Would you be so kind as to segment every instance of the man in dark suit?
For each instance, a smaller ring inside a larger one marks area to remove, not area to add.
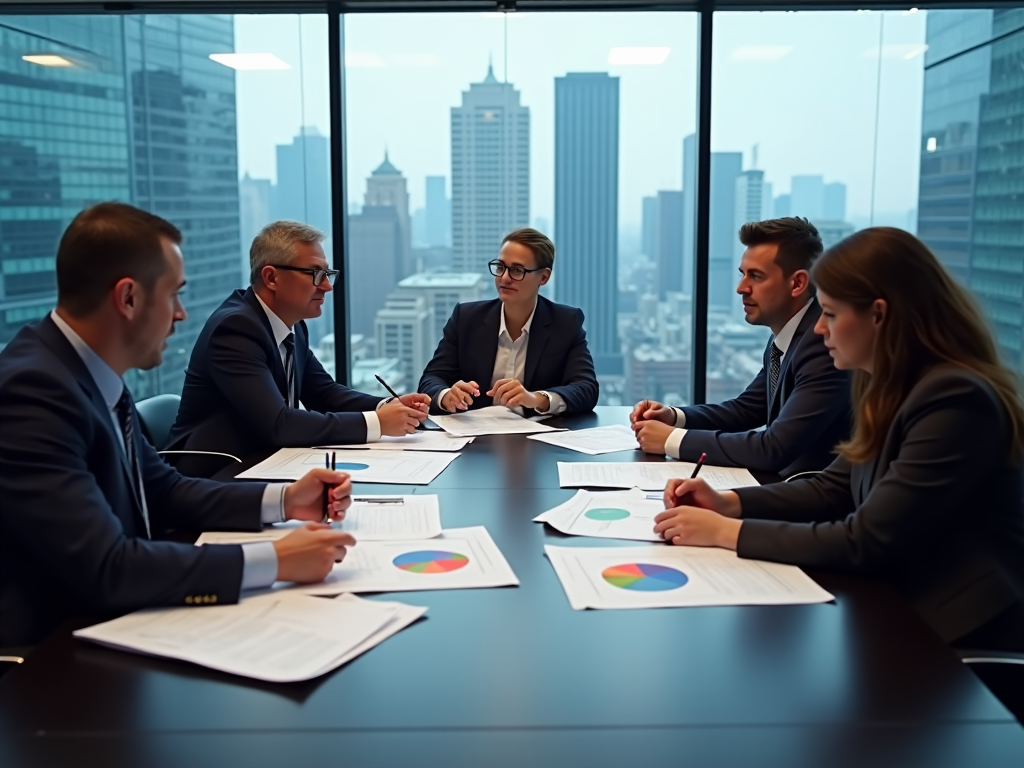
[[[536,230],[523,227],[505,236],[497,260],[488,263],[500,298],[457,305],[443,332],[443,336],[421,379],[419,389],[429,397],[433,413],[453,412],[501,404],[527,414],[587,413],[597,404],[599,389],[583,326],[584,316],[580,309],[558,304],[539,296],[539,288],[550,280],[556,250],[551,240]]]
[[[79,213],[62,238],[56,258],[58,305],[49,316],[20,330],[0,356],[0,646],[31,646],[71,615],[111,616],[150,606],[225,604],[238,601],[241,590],[268,586],[275,580],[320,582],[354,540],[324,524],[311,524],[278,541],[231,546],[196,546],[154,540],[169,529],[259,529],[262,524],[291,518],[321,521],[324,485],[332,486],[329,516],[339,520],[350,503],[348,476],[319,468],[292,485],[230,484],[184,478],[164,463],[142,435],[139,420],[122,376],[129,369],[159,366],[174,325],[186,317],[178,295],[185,282],[178,230],[162,219],[123,204],[104,203]]]
[[[741,395],[724,403],[671,408],[647,399],[636,405],[630,419],[643,451],[695,462],[704,452],[710,464],[736,466],[789,476],[799,472],[824,469],[834,458],[833,448],[848,437],[851,425],[849,374],[835,368],[823,342],[813,329],[822,312],[809,279],[809,268],[823,249],[817,229],[804,218],[785,218],[745,224],[740,231],[741,242],[747,247],[739,264],[742,277],[736,291],[742,296],[746,322],[770,327],[773,335],[765,350],[762,370]]]
[[[384,399],[357,392],[335,382],[310,350],[305,320],[320,316],[325,297],[338,273],[329,267],[321,246],[324,234],[309,225],[282,220],[268,225],[255,237],[250,252],[251,288],[233,292],[209,318],[192,351],[177,418],[170,434],[170,448],[228,453],[238,457],[288,447],[374,442],[384,435],[408,435],[426,418],[429,400],[419,393]]]

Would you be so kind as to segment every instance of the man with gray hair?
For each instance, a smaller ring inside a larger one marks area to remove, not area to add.
[[[425,395],[413,394],[384,399],[354,391],[334,381],[310,350],[305,320],[320,316],[324,300],[339,272],[330,269],[322,248],[323,233],[307,224],[280,220],[265,227],[253,241],[250,251],[250,288],[233,292],[208,320],[195,345],[186,374],[179,411],[169,439],[171,449],[221,452],[241,456],[289,447],[372,442],[383,436],[409,434],[425,419],[430,400]],[[190,466],[187,457],[178,463],[180,471],[201,474],[199,461]]]

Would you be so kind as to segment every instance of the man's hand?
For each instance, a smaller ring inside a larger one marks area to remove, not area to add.
[[[480,396],[479,385],[474,381],[466,382],[459,379],[450,389],[445,395],[440,404],[443,409],[449,412],[464,411],[468,409],[474,402],[474,398]]]
[[[515,379],[499,379],[486,394],[492,397],[495,404],[510,407],[522,407],[547,411],[550,407],[550,400],[543,395],[526,390],[522,383]]]
[[[302,583],[316,583],[324,580],[335,564],[343,560],[349,547],[355,545],[355,539],[348,533],[331,529],[330,524],[308,523],[273,543],[277,556],[278,563],[277,580]]]
[[[630,416],[630,421],[635,431],[639,423],[654,420],[672,426],[676,424],[676,411],[672,408],[652,400],[644,400],[636,404]]]
[[[715,547],[735,550],[742,522],[725,517],[714,511],[690,506],[681,506],[664,511],[655,517],[654,532],[669,542],[676,545]]]
[[[284,492],[285,518],[320,522],[323,518],[323,491],[325,486],[330,487],[328,511],[331,520],[338,521],[344,519],[345,512],[351,504],[351,482],[348,474],[323,468],[313,468],[303,477],[287,486]]]
[[[646,420],[633,423],[634,433],[641,449],[646,453],[660,455],[664,455],[665,453],[667,439],[675,428],[656,420]]]
[[[718,492],[711,488],[706,481],[700,478],[693,479],[687,478],[675,478],[669,480],[664,490],[663,499],[666,510],[682,506],[696,507],[717,512],[725,517],[738,518],[741,513],[741,506],[738,495],[733,491]]]
[[[426,412],[407,405],[399,398],[395,398],[382,406],[376,411],[380,424],[381,435],[398,436],[411,434],[426,417]],[[422,395],[405,395],[404,398],[423,397]],[[419,400],[415,400],[413,404],[418,404]]]
[[[424,394],[416,393],[401,395],[398,399],[403,405],[421,411],[424,415],[422,420],[426,418],[426,414],[429,412],[430,402],[430,397]]]

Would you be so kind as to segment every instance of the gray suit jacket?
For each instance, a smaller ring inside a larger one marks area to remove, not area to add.
[[[741,557],[778,561],[808,567],[877,575],[893,584],[947,643],[975,629],[1024,596],[1024,510],[1022,506],[1022,461],[1008,458],[1009,433],[1005,408],[989,385],[973,373],[942,365],[926,373],[908,395],[894,419],[880,454],[871,462],[853,465],[840,456],[822,474],[790,483],[738,490],[744,520],[736,550]]]

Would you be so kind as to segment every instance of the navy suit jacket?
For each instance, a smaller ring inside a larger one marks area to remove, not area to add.
[[[755,488],[738,489],[744,521],[737,546],[739,556],[878,576],[893,584],[946,642],[953,641],[973,631],[1015,602],[1024,600],[1024,516],[1021,459],[1007,456],[1010,439],[1006,410],[990,386],[974,373],[942,365],[923,376],[908,395],[893,420],[879,454],[871,462],[852,464],[840,456],[821,475]]]
[[[111,616],[150,606],[236,602],[239,597],[244,561],[240,546],[196,546],[147,539],[140,505],[110,413],[88,369],[56,324],[49,317],[22,329],[0,354],[0,646],[32,645],[71,615]],[[259,529],[263,484],[228,484],[185,478],[167,465],[143,437],[137,416],[133,414],[135,439],[153,536],[171,529]]]
[[[598,402],[599,388],[583,328],[584,314],[580,309],[554,303],[539,296],[529,334],[523,385],[529,391],[543,390],[561,395],[566,404],[566,414],[590,412]],[[497,351],[497,342],[501,321],[502,302],[498,299],[458,304],[444,328],[443,336],[419,383],[419,391],[431,398],[431,413],[444,413],[436,404],[436,395],[459,380],[474,381],[480,386],[481,396],[474,399],[473,409],[493,405],[492,399],[484,394],[490,387]]]
[[[233,292],[210,317],[194,346],[186,374],[179,411],[169,437],[170,448],[225,452],[240,458],[285,447],[305,447],[328,444],[361,443],[367,441],[366,422],[362,412],[374,410],[382,398],[359,393],[335,382],[309,349],[308,332],[303,321],[293,326],[296,387],[305,410],[288,407],[286,375],[267,315],[251,288]]]
[[[768,397],[768,376],[772,338],[765,349],[762,370],[739,397],[722,403],[682,407],[687,432],[680,446],[680,460],[695,461],[706,452],[708,464],[735,466],[787,476],[804,471],[824,469],[833,461],[835,446],[849,437],[852,423],[849,374],[836,369],[822,339],[812,331],[822,311],[815,298],[800,322],[781,364],[779,386],[770,403]]]

